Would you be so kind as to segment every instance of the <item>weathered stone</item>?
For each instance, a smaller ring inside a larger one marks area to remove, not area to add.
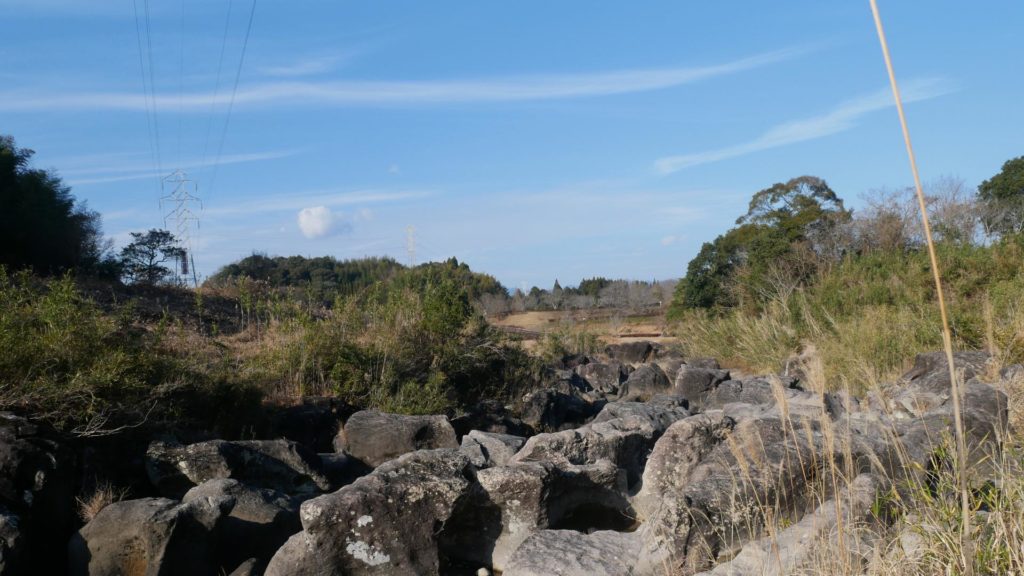
[[[609,395],[617,395],[622,383],[626,381],[633,368],[620,363],[615,362],[611,363],[592,363],[576,367],[576,373],[591,385],[596,390]]]
[[[644,364],[631,373],[627,379],[622,385],[620,395],[620,401],[642,401],[647,400],[656,395],[669,392],[672,388],[672,384],[662,369],[655,364]]]
[[[652,343],[648,341],[635,341],[609,345],[604,350],[606,356],[615,361],[631,364],[640,364],[648,361],[654,350]]]
[[[483,468],[506,464],[525,443],[526,439],[522,437],[503,434],[488,433],[474,430],[462,438],[460,450],[465,453],[476,467]]]
[[[687,399],[692,410],[702,406],[710,393],[722,382],[730,379],[730,373],[724,370],[694,367],[690,365],[683,365],[676,374],[672,393],[683,397]]]
[[[185,503],[203,499],[211,500],[232,499],[234,504],[229,515],[218,526],[218,563],[225,570],[234,568],[250,558],[256,558],[263,567],[276,550],[292,535],[301,530],[299,518],[299,501],[275,490],[250,487],[232,479],[213,479],[193,488],[183,497]]]
[[[302,503],[300,515],[303,530],[289,539],[274,555],[266,570],[267,576],[337,574],[385,574],[389,575],[438,574],[440,565],[438,543],[457,506],[473,485],[473,468],[467,457],[456,450],[440,449],[412,452],[381,465],[370,474],[335,492]]]
[[[231,498],[199,498],[185,504],[162,498],[145,498],[112,503],[105,507],[73,537],[68,545],[69,555],[69,573],[73,576],[119,576],[127,574],[216,574],[219,568],[216,556],[218,525],[229,512],[234,502]]]
[[[376,467],[401,455],[420,450],[442,448],[457,448],[458,444],[454,430],[445,416],[413,416],[385,413],[374,410],[365,410],[356,413],[346,422],[335,443],[335,451],[343,451],[372,467]]]
[[[820,567],[815,564],[824,556],[843,566],[855,567],[859,559],[850,546],[854,530],[868,519],[879,492],[883,487],[879,480],[867,473],[856,477],[849,486],[843,487],[838,506],[835,498],[826,501],[814,511],[804,516],[793,525],[771,535],[746,544],[732,560],[718,565],[712,570],[699,576],[783,576],[808,573],[820,574]],[[848,532],[842,546],[829,546],[838,525]],[[822,547],[830,547],[827,552],[822,552]],[[838,558],[839,554],[846,554],[847,558]]]
[[[804,500],[806,477],[805,470],[817,466],[821,451],[816,449],[819,438],[791,434],[780,419],[766,416],[745,418],[737,421],[721,412],[713,411],[675,422],[655,445],[644,474],[643,486],[637,500],[638,511],[645,520],[641,528],[644,547],[639,562],[641,574],[667,565],[671,573],[706,569],[721,554],[737,549],[742,543],[759,536],[763,526],[763,502],[779,504],[783,513],[797,515],[807,504]]]
[[[656,441],[670,424],[689,415],[685,408],[652,406],[633,402],[615,402],[607,405],[593,422],[577,429],[537,435],[529,439],[521,450],[512,458],[511,462],[551,462],[557,465],[577,465],[594,464],[602,460],[610,461],[623,471],[630,486],[636,484],[642,475],[647,455]]]
[[[481,470],[477,477],[482,491],[467,500],[452,525],[462,524],[462,529],[450,528],[446,543],[447,554],[465,562],[474,562],[499,571],[505,569],[509,557],[530,534],[542,529],[599,530],[629,530],[635,526],[635,516],[625,495],[627,491],[625,479],[616,466],[606,459],[598,463],[581,466],[567,465],[557,466],[549,462],[524,462]]]
[[[552,389],[545,389],[528,394],[522,399],[520,408],[523,421],[535,431],[555,431],[578,426],[593,418],[603,406],[605,402],[591,402],[581,397],[578,392],[573,391],[565,392]]]
[[[526,539],[512,555],[502,576],[630,576],[635,574],[635,561],[640,548],[638,539],[635,534],[610,531],[598,531],[588,534],[570,530],[544,530],[535,533]]]
[[[317,455],[301,445],[286,440],[236,441],[211,440],[185,446],[154,442],[147,452],[146,468],[151,482],[164,496],[180,498],[193,487],[212,479],[232,478],[256,487],[276,489],[288,494],[311,494],[330,489],[330,483],[320,470],[321,462]]]

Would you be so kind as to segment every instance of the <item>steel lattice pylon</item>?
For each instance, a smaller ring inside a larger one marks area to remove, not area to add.
[[[164,215],[164,224],[175,236],[182,250],[176,258],[175,275],[179,284],[188,284],[190,274],[193,285],[197,284],[194,262],[192,240],[192,228],[198,229],[199,219],[192,208],[195,204],[201,209],[202,203],[197,194],[197,186],[195,181],[188,178],[187,173],[179,169],[162,179],[161,184],[162,195],[160,199],[161,210]]]

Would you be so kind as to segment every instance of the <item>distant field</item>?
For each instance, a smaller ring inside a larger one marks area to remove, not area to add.
[[[535,311],[515,313],[489,318],[492,325],[508,329],[523,335],[526,340],[535,339],[549,331],[567,327],[583,329],[596,334],[609,343],[615,343],[636,340],[647,340],[660,342],[675,341],[674,337],[664,335],[665,327],[665,317],[662,311],[638,314],[613,309],[593,310]]]

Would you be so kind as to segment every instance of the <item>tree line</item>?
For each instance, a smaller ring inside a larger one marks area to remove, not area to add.
[[[735,308],[757,312],[773,301],[784,300],[793,292],[809,284],[842,261],[874,252],[912,252],[924,249],[925,240],[914,189],[875,191],[865,197],[865,207],[857,212],[851,211],[822,178],[803,175],[759,191],[751,199],[746,213],[737,218],[735,226],[704,245],[688,265],[684,279],[676,286],[669,312],[670,317],[680,317],[685,310],[702,309],[721,312]],[[961,180],[943,177],[926,186],[926,206],[936,242],[959,245],[978,245],[1020,235],[1024,230],[1024,156],[1007,161],[999,173],[972,190]]]

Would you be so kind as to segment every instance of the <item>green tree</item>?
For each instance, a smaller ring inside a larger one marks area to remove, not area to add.
[[[168,230],[152,229],[145,233],[135,232],[131,233],[132,242],[123,248],[121,252],[121,257],[124,275],[131,283],[151,286],[165,281],[173,271],[164,264],[174,262],[185,256],[185,252],[177,243],[177,239]]]
[[[109,263],[108,253],[109,245],[103,241],[99,215],[74,199],[69,188],[53,172],[31,168],[30,162],[34,154],[32,150],[17,147],[13,137],[0,135],[0,264],[12,269],[30,268],[41,273],[55,273],[70,269],[93,271]]]
[[[988,234],[1004,236],[1016,234],[1024,231],[1024,155],[1005,162],[1000,172],[982,183],[978,189],[978,195],[983,207],[982,221]]]
[[[823,179],[811,176],[801,176],[757,192],[751,199],[747,213],[736,220],[737,226],[709,243],[705,243],[696,257],[689,263],[686,276],[676,288],[670,314],[677,315],[686,308],[728,308],[740,304],[740,294],[748,294],[755,300],[763,298],[778,283],[802,283],[814,270],[808,263],[839,258],[845,246],[836,241],[838,228],[850,219],[851,214]],[[741,271],[743,282],[739,281]]]

